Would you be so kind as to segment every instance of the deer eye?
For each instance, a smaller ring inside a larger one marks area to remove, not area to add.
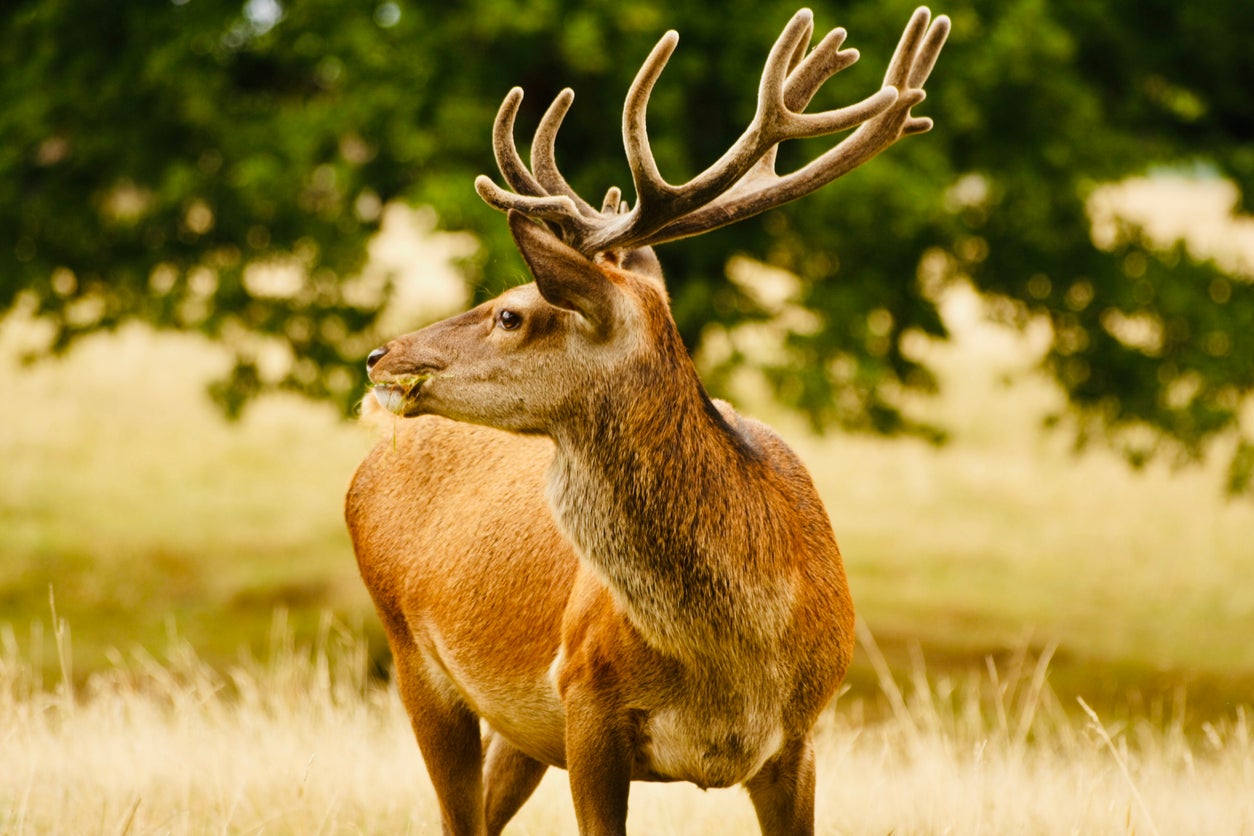
[[[522,324],[523,318],[519,313],[508,309],[504,309],[498,315],[498,322],[501,328],[508,331],[516,330]]]

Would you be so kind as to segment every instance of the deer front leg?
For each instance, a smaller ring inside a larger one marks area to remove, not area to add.
[[[564,695],[567,715],[566,734],[566,754],[572,795],[581,836],[624,836],[635,740],[631,717],[610,704],[606,697],[585,686],[573,686]]]
[[[815,775],[815,756],[811,736],[791,741],[752,778],[745,785],[755,809],[763,834],[787,834],[791,836],[809,836],[814,832]]]
[[[400,694],[438,799],[445,836],[480,836],[485,832],[482,781],[482,755],[479,718],[464,704],[451,700],[428,680],[429,672],[419,649],[411,644],[404,646],[392,643]]]
[[[485,738],[486,746],[484,777],[486,796],[486,822],[488,836],[497,836],[535,790],[547,769],[546,765],[526,755],[507,741],[497,732],[490,730]]]

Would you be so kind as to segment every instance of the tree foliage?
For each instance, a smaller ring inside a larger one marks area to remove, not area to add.
[[[480,203],[471,186],[475,174],[495,172],[488,134],[499,99],[516,83],[526,90],[519,133],[527,132],[560,88],[571,85],[578,96],[559,138],[559,161],[581,194],[629,182],[619,142],[620,107],[633,73],[662,30],[676,28],[682,40],[650,103],[651,135],[663,174],[676,183],[713,161],[750,120],[762,59],[794,8],[792,0],[728,0],[713,14],[705,3],[472,0],[446,4],[328,0],[178,0],[146,4],[95,0],[18,0],[0,12],[0,313],[27,297],[56,328],[56,347],[129,319],[204,332],[235,347],[240,364],[217,393],[232,412],[263,388],[283,387],[351,405],[363,386],[361,357],[381,336],[373,327],[388,287],[365,287],[358,274],[383,205],[396,200],[435,206],[444,228],[473,230],[484,243],[465,275],[481,295],[490,295],[522,275],[500,215]],[[663,248],[676,317],[691,347],[721,328],[770,315],[724,274],[729,254],[746,255],[795,272],[813,325],[789,334],[783,358],[730,357],[712,376],[744,362],[763,366],[781,399],[808,412],[816,425],[928,432],[902,416],[900,392],[934,385],[928,370],[906,350],[909,334],[945,335],[936,307],[938,285],[965,276],[1013,319],[1047,316],[1055,336],[1044,363],[1068,396],[1081,430],[1127,440],[1126,428],[1150,428],[1135,458],[1165,446],[1188,458],[1217,436],[1240,438],[1240,409],[1254,383],[1254,285],[1177,246],[1164,251],[1134,227],[1094,244],[1085,200],[1101,182],[1181,167],[1234,180],[1246,201],[1254,191],[1254,108],[1248,96],[1254,4],[1143,2],[1132,16],[1112,0],[952,0],[954,30],[919,111],[937,119],[934,133],[905,140],[869,165],[803,201],[723,231]],[[913,4],[896,0],[815,3],[817,27],[845,26],[863,59],[828,83],[814,106],[833,106],[873,91]],[[291,368],[272,380],[254,362],[264,339],[289,347]],[[299,279],[278,289],[258,277],[257,264],[298,266]],[[1231,474],[1233,488],[1248,485],[1254,452],[1240,439]],[[782,160],[800,162],[815,146],[799,142]]]

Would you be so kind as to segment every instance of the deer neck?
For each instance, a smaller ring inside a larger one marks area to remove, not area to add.
[[[553,430],[557,451],[549,478],[549,496],[556,518],[586,564],[593,569],[640,632],[657,649],[681,655],[725,653],[727,647],[770,649],[787,615],[788,582],[766,557],[780,553],[780,531],[770,528],[769,491],[753,477],[764,469],[762,456],[750,439],[728,423],[709,399],[676,334],[670,350],[636,363],[602,387],[591,387],[576,417]]]

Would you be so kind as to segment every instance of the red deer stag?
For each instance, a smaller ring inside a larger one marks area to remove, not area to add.
[[[815,779],[812,726],[841,681],[853,651],[853,609],[838,547],[827,515],[803,464],[772,430],[707,396],[677,332],[650,246],[723,226],[808,194],[932,122],[911,114],[949,30],[948,20],[918,9],[907,26],[879,91],[855,105],[820,113],[803,112],[820,84],[858,58],[836,28],[811,51],[812,14],[798,11],[776,42],[765,65],[754,121],[725,155],[682,187],[664,181],[650,152],[644,117],[649,94],[678,39],[668,31],[646,60],[626,98],[622,130],[637,199],[630,209],[612,188],[599,210],[572,191],[554,164],[554,137],[574,95],[563,90],[539,124],[528,168],[516,150],[512,132],[522,90],[511,90],[497,116],[493,144],[508,192],[481,176],[475,186],[488,203],[507,211],[510,230],[536,281],[372,351],[367,364],[378,404],[406,419],[365,458],[348,492],[346,515],[359,565],[389,637],[399,689],[436,791],[446,834],[499,833],[552,765],[567,769],[581,833],[624,833],[631,780],[688,781],[703,787],[745,785],[764,833],[813,832]],[[822,156],[789,175],[774,172],[780,142],[857,127]]]

